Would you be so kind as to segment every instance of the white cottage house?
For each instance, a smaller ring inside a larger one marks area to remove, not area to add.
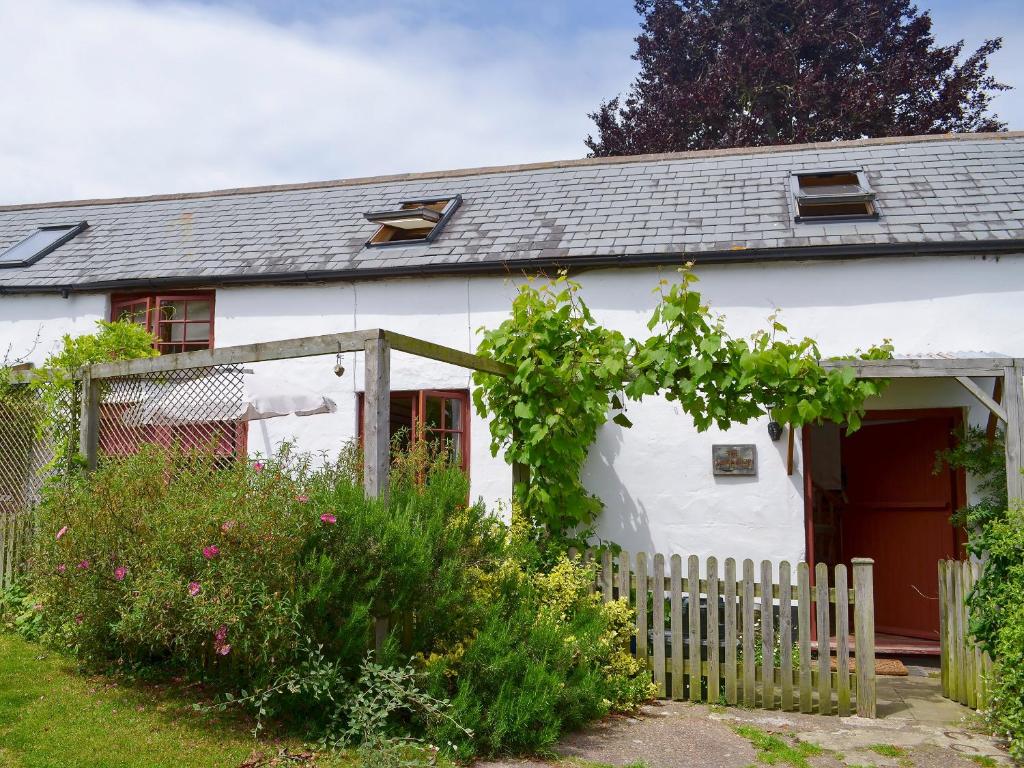
[[[737,336],[754,331],[778,308],[794,336],[814,336],[825,355],[840,355],[891,337],[899,355],[954,356],[968,350],[1024,358],[1024,133],[914,137],[574,161],[131,198],[0,206],[0,347],[10,358],[41,362],[62,334],[92,332],[95,320],[131,316],[151,325],[164,353],[379,327],[467,350],[476,349],[478,328],[502,322],[516,287],[528,275],[568,268],[584,286],[584,297],[601,322],[643,337],[656,283],[684,261],[694,261],[703,293]],[[955,380],[898,380],[871,407],[866,427],[849,438],[833,425],[797,433],[791,460],[787,436],[773,441],[764,422],[700,434],[674,404],[653,398],[631,409],[632,430],[608,424],[593,447],[584,479],[606,504],[599,534],[633,550],[841,563],[855,553],[876,558],[878,628],[908,638],[933,638],[934,610],[915,593],[934,591],[935,560],[956,554],[963,538],[948,516],[969,495],[969,483],[955,472],[933,474],[934,457],[963,422],[985,424],[990,414]],[[474,495],[495,506],[510,496],[511,468],[490,452],[487,426],[468,404],[469,372],[396,352],[392,360],[392,428],[440,417],[462,451]],[[301,449],[331,451],[358,434],[362,361],[352,353],[341,378],[323,357],[260,365],[279,380],[316,388],[339,404],[336,413],[252,422],[246,436],[248,452],[267,454],[282,440],[293,438]],[[755,446],[750,474],[716,475],[711,457],[715,446]]]

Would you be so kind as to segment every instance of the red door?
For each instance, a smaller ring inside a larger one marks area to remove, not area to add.
[[[937,560],[957,557],[958,533],[949,520],[959,502],[959,479],[956,473],[945,468],[936,474],[936,453],[951,446],[953,434],[961,419],[959,411],[940,410],[919,412],[892,411],[872,413],[858,432],[842,438],[842,463],[844,472],[846,504],[842,514],[842,558],[848,563],[853,556],[874,558],[876,626],[878,632],[932,639],[938,639],[939,617],[936,589]]]

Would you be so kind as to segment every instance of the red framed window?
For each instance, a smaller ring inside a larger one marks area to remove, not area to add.
[[[111,304],[111,321],[130,320],[144,326],[157,337],[156,347],[161,354],[168,354],[214,348],[214,292],[181,292],[177,293],[112,296]],[[100,435],[101,449],[109,455],[124,455],[136,452],[142,442],[169,446],[177,444],[185,448],[204,448],[212,444],[218,456],[246,456],[248,424],[244,422],[203,422],[185,426],[175,425],[149,426],[122,430],[120,435],[113,437]],[[108,414],[116,408],[116,404],[105,404]]]
[[[407,449],[414,440],[425,439],[438,451],[445,451],[465,472],[469,473],[469,393],[464,390],[418,390],[414,391],[392,391],[390,398],[390,437],[393,443],[397,440],[401,448]],[[364,425],[364,394],[359,393],[359,436],[362,440]]]
[[[111,307],[111,320],[129,319],[147,327],[158,339],[156,347],[163,354],[214,348],[214,294],[210,292],[194,293],[118,296],[113,297]]]

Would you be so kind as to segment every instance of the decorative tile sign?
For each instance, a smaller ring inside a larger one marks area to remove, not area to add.
[[[712,446],[713,474],[721,476],[756,476],[757,472],[756,446],[752,444],[716,444]]]

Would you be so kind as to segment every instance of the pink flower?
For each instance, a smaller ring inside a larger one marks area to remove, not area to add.
[[[80,569],[85,570],[89,568],[89,561],[87,560],[83,560],[78,563],[77,567]]]
[[[301,494],[296,497],[296,501],[300,503],[306,503],[309,501],[309,497],[305,494]]]
[[[114,569],[114,576],[115,580],[119,582],[123,581],[125,577],[128,569],[124,566],[120,566]]]
[[[38,603],[34,604],[33,609],[36,612],[42,612],[44,608],[44,607],[41,603]]]
[[[83,614],[79,614],[74,617],[74,620],[76,624],[76,625],[80,625],[83,623],[84,619]]]
[[[69,530],[68,526],[65,525],[58,531],[55,538],[59,541]]]
[[[222,523],[220,529],[222,533],[227,533],[236,527],[236,521],[232,520],[229,520]]]
[[[264,468],[264,464],[258,461],[253,464],[253,470],[257,473],[262,472]]]
[[[67,568],[66,564],[62,563],[58,565],[56,570],[60,574],[62,574],[66,572]]]
[[[336,523],[337,519],[335,515],[330,513],[325,513],[320,516],[320,520],[326,524],[332,525]]]
[[[188,587],[188,591],[190,596],[194,597],[200,594],[201,590],[201,586],[200,583],[194,581],[189,583]]]
[[[226,625],[221,625],[214,633],[214,648],[216,653],[223,656],[227,655],[231,649],[231,645],[226,642],[228,629]]]
[[[219,553],[219,548],[215,545],[211,545],[203,548],[202,552],[205,559],[210,560],[217,556]]]

